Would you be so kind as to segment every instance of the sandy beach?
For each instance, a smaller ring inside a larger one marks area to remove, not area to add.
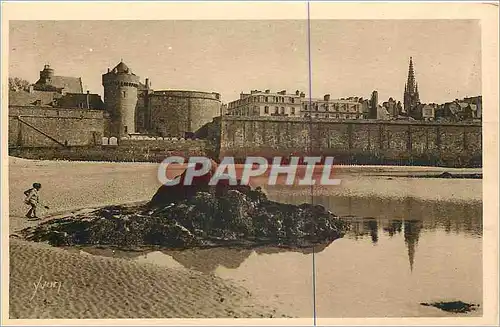
[[[136,263],[121,259],[92,256],[70,252],[43,244],[33,244],[18,240],[11,240],[10,245],[10,318],[40,318],[45,319],[68,318],[92,319],[117,318],[194,318],[211,317],[215,318],[238,317],[276,317],[277,313],[272,309],[256,304],[250,293],[246,290],[212,275],[199,273],[188,269],[176,268],[165,269],[155,265],[144,263]]]
[[[235,282],[217,277],[211,273],[203,273],[182,267],[163,267],[150,263],[98,256],[55,248],[42,244],[30,243],[11,237],[10,246],[10,318],[175,318],[218,317],[268,317],[295,316],[293,312],[276,311],[265,298],[252,295],[252,289],[245,289]],[[11,235],[20,229],[39,223],[25,220],[24,214],[27,209],[23,202],[23,191],[31,187],[32,182],[42,183],[41,200],[51,208],[42,212],[42,216],[47,216],[106,205],[148,201],[160,185],[157,179],[157,165],[148,163],[121,163],[34,161],[10,157],[9,162],[9,228]],[[453,169],[416,167],[407,168],[397,167],[386,169],[382,167],[339,167],[339,175],[342,179],[342,185],[328,191],[332,195],[356,196],[407,197],[460,201],[481,200],[481,180],[467,180],[468,189],[459,188],[461,180],[431,179],[404,179],[405,187],[386,176],[370,176],[376,173],[434,172],[453,171]],[[34,293],[37,282],[49,286]],[[439,195],[434,191],[439,188]]]

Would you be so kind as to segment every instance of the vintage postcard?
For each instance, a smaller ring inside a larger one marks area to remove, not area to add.
[[[153,325],[498,325],[498,3],[348,3],[298,2],[116,2],[2,3],[2,324],[7,325]]]

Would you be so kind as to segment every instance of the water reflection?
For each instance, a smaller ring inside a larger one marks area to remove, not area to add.
[[[378,221],[374,218],[368,217],[366,218],[343,218],[350,221],[351,225],[351,228],[346,237],[358,240],[366,237],[370,237],[372,244],[376,245],[379,240],[379,232],[380,232],[392,237],[403,232],[404,242],[407,248],[410,270],[413,270],[416,248],[418,244],[418,241],[424,225],[422,220],[400,220],[398,219]]]
[[[390,229],[390,221],[410,221],[415,220],[422,221],[422,229],[431,230],[443,229],[448,233],[463,233],[480,237],[482,233],[482,203],[476,201],[467,203],[463,202],[435,201],[428,201],[407,197],[401,199],[370,197],[326,196],[314,196],[313,200],[315,204],[323,205],[335,214],[345,218],[353,217],[373,217],[377,222],[366,222],[373,229],[375,225],[383,225]],[[288,193],[281,189],[268,189],[268,196],[273,200],[288,203],[297,204],[310,202],[311,197],[307,195]]]

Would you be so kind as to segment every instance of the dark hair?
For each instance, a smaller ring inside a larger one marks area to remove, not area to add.
[[[33,183],[33,187],[37,189],[41,188],[41,184],[39,183]]]

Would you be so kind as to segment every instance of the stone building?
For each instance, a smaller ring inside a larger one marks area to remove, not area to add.
[[[482,119],[482,96],[475,96],[473,97],[467,97],[463,99],[463,101],[470,104],[471,105],[475,105],[476,107],[476,115],[472,118],[478,119]]]
[[[438,105],[432,104],[418,104],[416,108],[414,109],[412,118],[419,120],[430,121],[434,120],[435,118],[435,113],[437,106]]]
[[[141,106],[137,108],[138,116],[144,117],[140,126],[138,123],[138,130],[146,134],[160,135],[166,137],[184,137],[189,138],[204,125],[210,122],[216,117],[221,115],[222,106],[220,98],[220,94],[213,92],[204,92],[184,90],[161,90],[153,91],[150,89],[145,92],[141,93],[139,99],[144,99]]]
[[[104,104],[99,94],[92,94],[87,90],[84,94],[81,78],[62,76],[54,76],[54,69],[48,65],[45,65],[43,70],[41,71],[39,80],[34,84],[29,85],[26,90],[9,90],[9,106],[31,107],[31,106],[51,108],[80,109],[91,109],[100,110],[104,109]]]
[[[378,117],[378,91],[374,90],[371,95],[369,103],[369,108],[368,115],[365,117],[368,119],[377,119]]]
[[[135,75],[122,60],[117,66],[102,76],[104,91],[104,100],[109,117],[109,136],[123,137],[135,134],[143,134],[173,137],[188,137],[204,125],[210,122],[216,117],[221,115],[221,105],[220,94],[213,92],[203,92],[184,90],[152,90],[150,79],[146,78],[144,84],[140,82],[140,77]]]
[[[111,136],[122,136],[135,133],[135,113],[138,97],[139,77],[132,73],[132,72],[122,60],[116,67],[111,70],[108,67],[108,72],[102,75],[102,84],[104,88],[104,100],[107,112],[108,112],[110,121],[108,130]]]
[[[330,99],[330,95],[326,95],[322,98],[306,98],[305,93],[297,91],[291,95],[284,90],[279,92],[273,93],[268,90],[263,91],[253,90],[249,93],[240,93],[240,99],[228,103],[227,111],[227,115],[240,116],[268,116],[301,117],[327,118],[336,119],[363,119],[363,99],[358,98],[340,99]]]
[[[9,90],[8,98],[9,108],[9,135],[8,142],[9,148],[26,147],[63,147],[97,145],[104,134],[105,121],[104,112],[104,104],[99,94],[92,94],[88,91],[84,93],[81,78],[54,75],[54,70],[46,64],[40,74],[39,80],[34,84],[29,85],[26,89],[17,89]]]
[[[62,76],[58,76],[54,75],[54,69],[49,66],[51,65],[44,65],[44,69],[40,73],[40,77],[38,81],[32,86],[35,91],[55,91],[62,94],[69,93],[74,93],[79,94],[83,93],[83,89],[82,82],[81,78],[73,77]]]
[[[439,106],[435,110],[436,114],[436,118],[441,120],[457,122],[457,121],[474,120],[481,120],[480,104],[475,99],[480,97],[476,97],[474,98],[468,98],[461,100],[456,99],[455,101],[449,102]],[[472,101],[469,99],[474,99]]]
[[[269,90],[262,91],[258,90],[253,90],[249,93],[240,93],[240,99],[227,103],[227,115],[240,116],[278,116],[299,117],[302,109],[302,102],[305,97],[305,94],[297,91],[293,94],[287,94],[285,90],[279,92],[273,93]]]
[[[303,99],[302,102],[302,109],[301,116],[306,117],[338,119],[352,120],[363,119],[363,108],[362,104],[359,100],[359,98],[337,99],[330,99],[330,95],[326,94],[323,98]]]
[[[405,84],[404,99],[404,110],[407,114],[407,115],[416,119],[414,116],[414,111],[417,107],[420,102],[418,87],[418,83],[416,82],[413,64],[412,57],[410,57],[409,67],[408,74],[407,83]]]

